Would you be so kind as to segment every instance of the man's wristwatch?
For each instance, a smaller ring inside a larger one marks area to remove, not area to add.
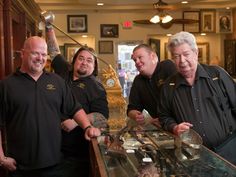
[[[84,131],[85,133],[87,129],[92,128],[93,127],[91,125],[87,126],[85,129],[84,127]]]

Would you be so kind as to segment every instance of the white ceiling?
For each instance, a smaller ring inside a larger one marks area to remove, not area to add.
[[[43,10],[49,11],[71,12],[80,10],[83,11],[107,11],[120,10],[127,11],[148,10],[152,10],[153,8],[153,3],[155,3],[159,0],[35,0],[35,2],[39,4],[40,8]],[[187,4],[180,4],[181,0],[161,0],[163,1],[167,3],[168,3],[168,5],[174,9],[189,9],[187,10],[196,9],[206,9],[204,8],[217,9],[224,8],[228,6],[232,8],[236,8],[236,0],[187,0],[190,2]],[[106,5],[102,6],[96,6],[97,1],[98,2],[102,2]]]

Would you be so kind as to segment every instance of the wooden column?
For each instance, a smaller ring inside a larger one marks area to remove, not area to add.
[[[23,46],[25,40],[27,36],[26,25],[26,16],[24,11],[23,11],[18,7],[14,7],[14,8],[12,11],[12,25],[13,43],[13,60],[14,72],[21,64],[21,60],[20,53],[19,53]],[[19,35],[20,34],[22,35]]]
[[[3,0],[0,0],[0,79],[1,81],[4,77],[5,73],[5,66],[4,51],[4,41],[3,26]],[[6,170],[1,167],[0,168],[0,176],[2,177],[6,177]]]
[[[4,5],[3,16],[4,33],[4,37],[5,59],[5,75],[8,75],[12,73],[13,71],[13,49],[12,51],[13,47],[12,24],[12,17],[11,8],[12,0],[3,0]]]
[[[3,25],[3,0],[0,0],[0,80],[3,79],[3,78],[5,74],[5,62],[4,57],[5,59],[4,52],[4,40]]]
[[[226,35],[226,39],[236,39],[236,9],[235,7],[232,11],[232,13],[233,19],[232,17],[233,21],[232,19],[233,29],[233,33]]]
[[[5,65],[4,50],[4,40],[3,25],[3,0],[0,0],[0,80],[2,80],[4,78],[5,74]],[[1,167],[0,168],[0,176],[2,177],[6,177],[7,173],[6,174],[6,170]],[[3,140],[2,143],[4,144]]]

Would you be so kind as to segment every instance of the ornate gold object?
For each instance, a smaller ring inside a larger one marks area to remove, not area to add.
[[[122,89],[116,72],[111,65],[110,66],[109,64],[107,69],[103,69],[101,79],[103,84],[105,88],[106,89],[110,116],[109,115],[108,123],[111,130],[118,130],[122,128],[126,125],[126,105],[127,107],[126,101],[123,96],[122,93]]]

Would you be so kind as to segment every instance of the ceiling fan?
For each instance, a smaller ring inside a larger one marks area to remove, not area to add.
[[[158,12],[150,19],[144,20],[134,20],[133,22],[136,24],[146,25],[147,24],[151,25],[156,24],[160,24],[160,26],[164,28],[168,28],[172,26],[172,24],[188,24],[197,23],[198,21],[199,20],[189,19],[175,19],[169,15],[166,11],[175,9],[174,6],[171,6],[169,5],[165,2],[161,0],[157,0],[159,1],[153,4],[154,9]]]

